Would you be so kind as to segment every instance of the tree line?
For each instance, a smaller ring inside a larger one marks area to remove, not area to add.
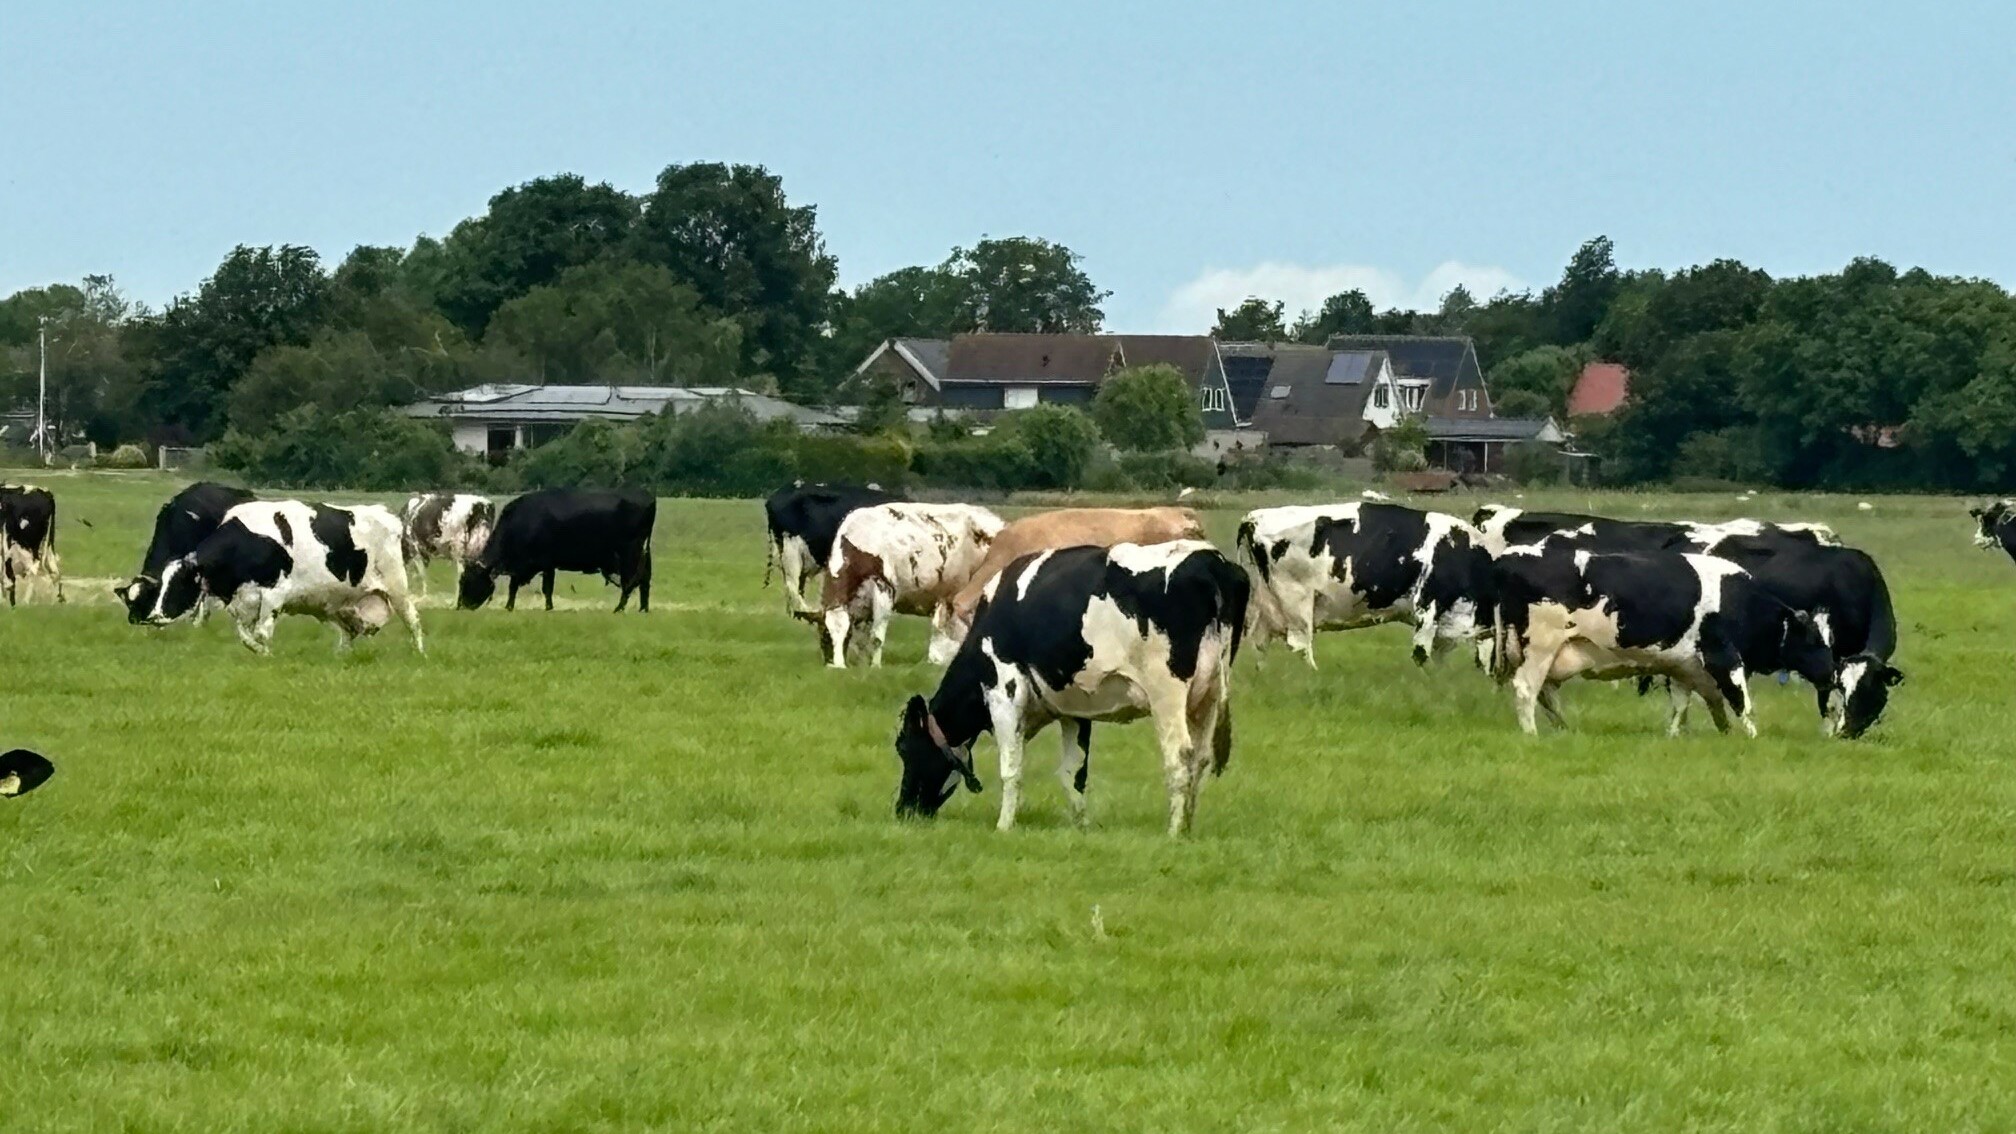
[[[882,339],[976,331],[1099,331],[1106,297],[1070,248],[1032,236],[988,239],[843,290],[810,205],[790,200],[779,177],[759,166],[700,163],[666,167],[648,193],[632,194],[567,173],[509,187],[443,237],[418,236],[408,247],[358,246],[331,268],[313,248],[238,246],[196,288],[155,311],[128,300],[108,275],[21,291],[0,301],[0,396],[17,403],[35,396],[38,327],[48,326],[50,418],[96,442],[217,443],[225,455],[251,463],[342,437],[361,455],[417,443],[419,423],[393,417],[387,408],[484,381],[744,386],[811,404],[863,404],[866,432],[903,430],[893,390],[850,385],[852,370]],[[1978,489],[2004,486],[2016,461],[2016,299],[1997,285],[1858,260],[1833,275],[1779,279],[1729,259],[1676,271],[1619,269],[1610,240],[1599,237],[1578,248],[1552,286],[1480,299],[1458,286],[1432,311],[1378,310],[1363,292],[1345,291],[1290,319],[1281,302],[1257,296],[1219,314],[1211,333],[1221,339],[1322,342],[1335,334],[1464,334],[1474,338],[1501,416],[1562,415],[1576,375],[1588,360],[1616,360],[1632,370],[1631,399],[1612,420],[1572,422],[1579,444],[1601,454],[1608,479],[1630,483],[1699,477],[1798,486]]]

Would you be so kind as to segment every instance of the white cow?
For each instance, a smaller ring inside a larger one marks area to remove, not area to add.
[[[436,558],[446,559],[454,564],[458,572],[481,552],[495,526],[497,511],[495,504],[487,497],[467,494],[428,493],[413,495],[407,502],[402,516],[405,540],[402,550],[409,570],[418,575],[420,592],[424,596],[428,591],[427,566]]]
[[[193,611],[206,596],[218,599],[232,616],[242,642],[257,653],[268,654],[276,618],[281,614],[307,614],[338,627],[338,650],[347,649],[354,637],[373,634],[397,615],[411,633],[416,651],[425,652],[418,612],[409,592],[402,548],[403,524],[386,508],[376,505],[339,507],[295,501],[256,501],[232,507],[216,530],[191,553],[171,562],[164,570],[159,594],[147,622],[162,626]]]
[[[946,634],[950,604],[985,559],[993,540],[1006,523],[987,508],[960,504],[889,503],[855,510],[846,516],[836,535],[823,588],[820,612],[799,615],[821,627],[829,666],[844,669],[854,634],[865,620],[872,647],[870,665],[880,666],[890,616],[897,612],[931,616],[935,634]]]

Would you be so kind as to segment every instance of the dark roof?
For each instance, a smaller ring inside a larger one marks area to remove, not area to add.
[[[1112,337],[1118,344],[1126,367],[1136,367],[1155,364],[1171,365],[1184,374],[1194,388],[1212,371],[1217,358],[1217,345],[1207,336],[1171,335],[1118,335]]]
[[[1333,356],[1328,348],[1283,344],[1272,349],[1272,361],[1251,418],[1253,427],[1267,432],[1270,444],[1299,445],[1334,444],[1357,439],[1368,428],[1362,413],[1371,385],[1365,382],[1347,384],[1327,382]],[[1382,361],[1376,351],[1366,365],[1374,373]]]
[[[945,382],[1028,385],[1043,384],[1071,384],[1096,385],[1109,370],[1117,346],[1111,337],[1093,335],[979,333],[956,336],[950,343]]]
[[[946,374],[950,350],[949,339],[900,338],[896,340],[897,345],[917,361],[924,369],[927,380],[934,385],[942,384]]]
[[[1554,423],[1549,418],[1461,418],[1431,417],[1426,419],[1425,425],[1431,440],[1467,440],[1510,441],[1533,440]]]
[[[1331,350],[1383,350],[1389,355],[1396,376],[1432,379],[1428,397],[1432,399],[1446,398],[1454,389],[1464,366],[1465,358],[1473,353],[1472,339],[1464,336],[1411,336],[1339,335],[1332,337],[1327,345]]]

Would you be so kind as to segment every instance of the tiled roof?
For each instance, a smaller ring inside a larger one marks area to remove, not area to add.
[[[1623,365],[1615,363],[1591,362],[1583,368],[1568,399],[1567,412],[1570,416],[1611,414],[1620,407],[1628,395],[1629,371]]]
[[[1093,335],[977,333],[957,336],[951,341],[945,382],[1029,385],[1054,384],[1096,385],[1109,370],[1117,346],[1111,337]]]

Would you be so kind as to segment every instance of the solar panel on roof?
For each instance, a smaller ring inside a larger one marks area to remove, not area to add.
[[[1290,387],[1285,385],[1273,386],[1269,395],[1272,399],[1283,399],[1288,397],[1291,391]]]
[[[1339,385],[1355,385],[1363,382],[1371,359],[1370,353],[1360,352],[1345,352],[1335,355],[1330,361],[1324,380],[1326,384]]]

